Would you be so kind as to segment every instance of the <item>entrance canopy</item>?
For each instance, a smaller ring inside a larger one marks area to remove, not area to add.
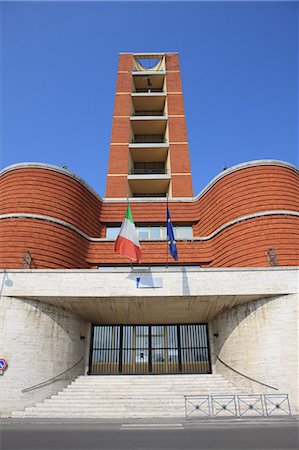
[[[284,268],[280,267],[270,268],[228,269],[206,269],[182,267],[170,268],[144,268],[140,267],[132,270],[124,268],[110,268],[103,272],[96,270],[13,270],[0,272],[1,276],[2,295],[22,299],[31,299],[61,307],[92,323],[99,324],[162,324],[207,322],[223,312],[246,302],[293,293],[297,292],[297,268]]]

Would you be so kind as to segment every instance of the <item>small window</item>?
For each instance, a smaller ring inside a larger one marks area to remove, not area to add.
[[[139,239],[149,239],[149,226],[139,226],[138,229],[138,235]]]
[[[176,226],[176,239],[192,239],[193,237],[193,235],[192,226]]]
[[[164,226],[163,226],[161,231],[162,233],[162,239],[166,240],[167,232],[167,228]]]
[[[161,226],[150,226],[150,239],[161,239]]]
[[[160,225],[154,225],[140,226],[136,225],[136,229],[140,240],[166,240],[167,227]],[[173,226],[174,231],[175,239],[193,239],[193,233],[192,226]],[[112,239],[116,239],[120,231],[120,226],[112,226],[114,227],[106,226],[106,238]]]
[[[116,239],[120,231],[120,227],[106,227],[106,238],[115,239]]]

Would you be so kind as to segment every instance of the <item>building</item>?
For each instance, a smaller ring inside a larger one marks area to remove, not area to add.
[[[197,195],[193,197],[192,182],[178,53],[131,54],[120,54],[112,129],[106,196],[102,198],[80,178],[66,169],[46,164],[22,163],[7,167],[1,171],[2,200],[0,221],[1,233],[1,356],[9,363],[0,380],[2,414],[9,414],[41,401],[65,387],[79,375],[128,374],[173,374],[177,377],[188,374],[220,374],[247,392],[276,392],[289,394],[293,411],[298,411],[297,397],[298,362],[297,279],[298,251],[298,170],[287,162],[272,160],[251,161],[222,171]],[[143,252],[142,265],[132,265],[128,259],[114,252],[114,243],[127,207],[129,197]],[[167,252],[166,235],[166,206],[167,200],[176,234],[179,261],[175,262]]]

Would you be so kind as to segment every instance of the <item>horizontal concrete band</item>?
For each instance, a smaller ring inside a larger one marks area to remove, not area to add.
[[[156,314],[159,303],[144,304],[146,297],[160,298],[162,302],[160,305],[163,310],[166,306],[167,314],[180,315],[187,313],[186,308],[191,308],[196,305],[188,304],[188,296],[204,300],[200,306],[203,315],[210,313],[206,301],[211,300],[215,303],[210,305],[213,311],[225,303],[231,306],[238,304],[244,300],[250,301],[269,296],[287,295],[298,291],[298,271],[297,267],[252,268],[228,270],[224,269],[204,269],[190,270],[187,266],[178,271],[167,270],[163,267],[143,270],[137,266],[129,272],[116,271],[111,268],[107,271],[95,270],[56,270],[22,269],[0,270],[0,281],[3,296],[15,297],[19,298],[28,297],[36,299],[56,297],[58,304],[86,297],[86,303],[77,302],[76,312],[83,312],[89,303],[87,299],[90,298],[91,307],[95,298],[100,300],[105,298],[120,299],[116,306],[122,309],[128,320],[132,319],[132,310],[125,301],[136,297],[136,314],[141,303],[149,310]],[[162,287],[158,288],[152,287],[140,290],[137,286],[136,277],[143,277],[162,280]],[[110,303],[106,303],[107,313],[112,314],[116,313]],[[182,322],[182,317],[176,317],[177,323]],[[104,312],[100,308],[99,315]],[[178,303],[180,298],[184,303]],[[169,300],[168,305],[163,302]],[[177,309],[180,304],[182,308]],[[167,306],[172,307],[167,310]]]
[[[196,197],[183,197],[169,198],[168,201],[177,203],[182,202],[196,202],[221,179],[230,174],[239,170],[251,167],[268,165],[273,166],[278,166],[287,168],[299,173],[298,168],[294,165],[285,161],[275,160],[255,160],[233,166],[223,171],[211,180]],[[49,164],[34,162],[29,162],[27,163],[20,163],[11,165],[0,171],[0,177],[9,172],[20,169],[45,169],[60,173],[76,180],[90,192],[99,200],[106,203],[127,203],[127,198],[105,198],[100,195],[81,178],[72,172],[64,168]],[[162,203],[167,201],[166,198],[152,198],[149,197],[145,198],[130,198],[131,203]],[[129,145],[127,143],[123,145]]]
[[[111,242],[115,239],[107,238],[95,238],[88,235],[78,228],[71,224],[67,222],[49,216],[33,214],[21,213],[16,214],[8,214],[0,215],[0,220],[11,219],[25,219],[40,220],[49,222],[57,224],[67,228],[77,233],[89,241],[94,242]],[[177,241],[206,241],[212,238],[218,234],[225,229],[237,223],[256,218],[260,217],[271,216],[294,216],[299,217],[299,212],[294,211],[282,210],[274,210],[270,211],[265,211],[247,215],[240,217],[226,223],[207,236],[198,237],[194,237],[189,239],[177,239]],[[163,239],[155,239],[151,241],[163,241]],[[143,240],[146,242],[149,240]],[[143,241],[142,239],[139,240]]]

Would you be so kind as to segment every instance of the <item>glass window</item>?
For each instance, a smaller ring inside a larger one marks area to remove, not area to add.
[[[151,334],[154,335],[160,335],[164,336],[164,327],[163,325],[159,326],[161,325],[156,325],[151,327]]]
[[[143,326],[136,326],[136,335],[148,335],[149,331],[149,329],[147,325]]]
[[[178,350],[176,349],[168,349],[168,361],[171,362],[178,361]]]
[[[161,227],[159,226],[150,226],[150,239],[160,239],[161,237]]]
[[[167,333],[168,347],[174,349],[172,348],[176,348],[178,346],[177,339],[177,327],[175,326],[168,326],[167,329]]]
[[[136,348],[139,349],[143,349],[143,348],[147,349],[148,347],[148,337],[146,336],[136,336]]]
[[[120,231],[120,227],[119,226],[117,227],[106,227],[106,238],[115,239],[116,239]]]
[[[167,230],[165,226],[163,226],[161,232],[162,230],[162,239],[166,240],[166,238]]]
[[[136,226],[137,231],[139,239],[147,240],[151,240],[160,239],[166,240],[166,234],[167,230],[166,226],[159,225],[155,225],[151,226],[150,225],[146,226]],[[192,226],[174,226],[175,239],[193,239],[193,233]],[[120,231],[120,226],[106,226],[106,238],[116,239]]]
[[[153,348],[152,353],[152,361],[155,362],[164,362],[165,360],[164,350],[163,349],[155,350]]]
[[[152,347],[153,348],[163,348],[165,347],[164,342],[164,336],[152,336],[152,341],[151,339]]]
[[[192,226],[176,226],[176,239],[188,239],[193,238]]]
[[[149,226],[139,226],[138,229],[138,233],[139,239],[149,239]]]

